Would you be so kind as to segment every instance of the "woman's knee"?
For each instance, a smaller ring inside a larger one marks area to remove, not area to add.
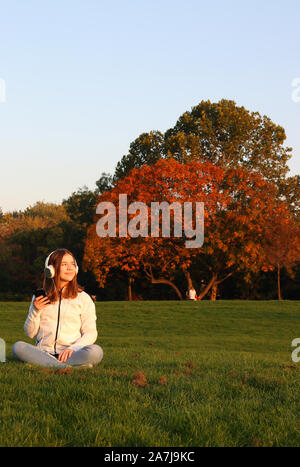
[[[103,357],[103,351],[101,347],[98,345],[94,344],[89,346],[89,358],[91,362],[91,363],[95,364],[100,363]]]
[[[13,346],[11,352],[12,350],[12,355],[16,358],[20,358],[24,350],[28,344],[22,341],[17,341]]]

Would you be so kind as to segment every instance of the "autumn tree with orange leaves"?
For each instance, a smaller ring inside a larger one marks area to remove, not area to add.
[[[120,225],[118,225],[115,238],[108,237],[102,238],[98,237],[95,225],[98,219],[88,230],[83,267],[93,271],[100,286],[104,286],[109,271],[116,267],[128,273],[128,280],[132,281],[138,274],[142,274],[153,283],[164,283],[170,285],[181,299],[183,295],[173,281],[173,274],[176,269],[187,270],[191,264],[192,258],[196,254],[196,250],[185,246],[186,237],[166,238],[161,236],[161,214],[159,237],[142,237],[132,238],[128,235],[124,237],[119,237]],[[169,161],[160,160],[155,166],[145,166],[140,170],[134,169],[129,175],[119,182],[115,188],[99,197],[98,202],[111,201],[116,207],[117,218],[119,214],[119,194],[127,193],[128,204],[137,201],[141,201],[150,207],[151,203],[164,201],[170,204],[174,202],[205,202],[206,207],[205,216],[205,225],[209,226],[211,217],[217,206],[226,204],[226,198],[225,194],[217,190],[223,176],[222,170],[210,164],[192,164],[184,166],[173,160]],[[149,208],[147,221],[149,226],[151,225],[151,211]],[[171,226],[171,232],[177,218],[173,214]],[[134,218],[134,215],[128,215],[129,220]],[[184,219],[181,219],[183,231]]]
[[[98,197],[98,203],[108,201],[114,204],[118,218],[119,195],[126,192],[129,204],[140,200],[148,206],[148,225],[150,225],[150,203],[166,201],[170,204],[174,202],[204,202],[205,208],[204,212],[205,218],[204,243],[200,248],[185,248],[186,237],[143,237],[131,238],[128,234],[125,238],[118,235],[120,225],[116,227],[116,237],[99,237],[96,231],[97,215],[94,224],[88,228],[83,267],[93,271],[100,286],[104,286],[111,269],[118,268],[126,272],[131,283],[138,275],[144,275],[153,283],[163,283],[171,285],[181,300],[182,294],[173,281],[174,271],[181,270],[191,285],[190,266],[195,263],[199,268],[209,272],[211,278],[202,293],[201,298],[212,288],[228,278],[236,271],[242,270],[248,273],[268,267],[262,246],[265,233],[264,220],[271,218],[276,208],[274,197],[270,196],[272,186],[256,173],[241,168],[225,170],[210,163],[193,162],[182,164],[173,159],[161,160],[150,166],[145,165],[139,169],[134,169],[111,190]],[[128,216],[130,222],[136,215]]]
[[[266,227],[265,252],[268,265],[276,271],[277,275],[277,289],[278,299],[282,300],[281,281],[281,272],[284,267],[290,276],[293,277],[293,269],[300,260],[300,229],[299,225],[289,211],[284,203],[279,204],[274,216],[266,222]]]

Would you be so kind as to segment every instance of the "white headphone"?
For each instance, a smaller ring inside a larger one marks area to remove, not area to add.
[[[53,265],[50,265],[48,264],[51,256],[56,250],[52,252],[51,252],[46,259],[45,262],[44,272],[46,277],[49,278],[54,278],[55,274],[55,269]],[[78,273],[79,269],[75,258],[74,258],[76,270],[76,276]]]

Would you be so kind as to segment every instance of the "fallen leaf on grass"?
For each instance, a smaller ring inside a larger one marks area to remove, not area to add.
[[[70,368],[61,368],[63,369],[56,370],[55,373],[58,374],[62,375],[63,374],[70,374],[72,373],[72,369]]]
[[[264,390],[275,390],[283,384],[283,381],[278,378],[268,377],[257,376],[255,377],[248,378],[247,383],[248,385]]]
[[[195,368],[195,364],[193,362],[189,362],[185,364],[186,367],[191,368]]]
[[[261,444],[261,440],[257,438],[253,438],[252,441],[251,445],[254,447],[259,447]]]
[[[158,381],[158,384],[165,385],[167,383],[167,379],[165,377],[161,377]]]
[[[139,371],[137,371],[133,376],[132,383],[137,386],[139,387],[143,387],[148,386],[146,378],[143,372]]]
[[[284,368],[282,369],[287,370],[296,370],[297,368],[297,366],[293,364],[288,364],[282,367]]]

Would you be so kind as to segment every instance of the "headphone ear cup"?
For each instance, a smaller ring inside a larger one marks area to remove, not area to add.
[[[54,277],[55,275],[55,270],[53,266],[51,265],[47,265],[49,266],[45,267],[44,272],[47,278],[49,278],[49,279]]]

